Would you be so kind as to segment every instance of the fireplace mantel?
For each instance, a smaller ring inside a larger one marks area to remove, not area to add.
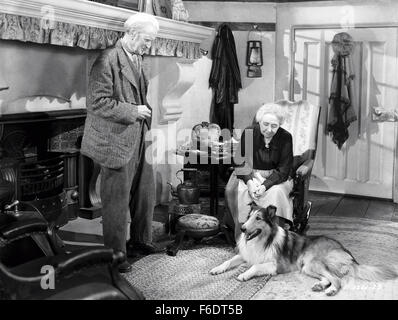
[[[2,115],[0,118],[0,125],[11,124],[23,124],[37,122],[51,122],[55,120],[63,120],[80,118],[84,119],[87,113],[86,109],[69,109],[67,110],[52,111],[38,112],[28,112]],[[1,139],[1,133],[0,135],[0,141]]]
[[[90,29],[98,29],[118,35],[123,32],[123,24],[126,19],[136,12],[122,8],[102,4],[85,0],[2,0],[2,4],[0,8],[0,14],[13,15],[20,17],[27,17],[35,19],[40,24],[40,28],[46,27],[55,28],[54,25],[60,23]],[[197,49],[200,43],[204,40],[210,37],[214,29],[193,24],[164,18],[160,17],[156,17],[160,25],[160,29],[157,40],[161,42],[171,41],[178,42],[194,46]],[[15,39],[25,41],[33,41],[30,39]],[[158,54],[151,52],[152,56]],[[159,53],[159,55],[167,55],[165,54]],[[12,37],[5,39],[13,39]],[[116,36],[112,35],[113,39]]]

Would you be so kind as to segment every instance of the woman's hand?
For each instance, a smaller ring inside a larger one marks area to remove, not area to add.
[[[252,199],[256,199],[256,195],[257,191],[261,185],[256,181],[254,180],[249,180],[247,183],[248,190],[249,194],[250,195]]]
[[[255,198],[258,199],[260,198],[265,194],[266,188],[265,186],[261,184],[257,189],[254,194]]]

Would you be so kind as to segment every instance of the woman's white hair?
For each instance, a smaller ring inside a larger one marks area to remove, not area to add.
[[[279,120],[279,124],[282,125],[285,119],[285,112],[282,106],[278,104],[274,103],[266,103],[261,106],[257,112],[255,118],[256,122],[258,123],[261,121],[265,114],[271,114],[275,115],[278,119]]]
[[[149,26],[153,28],[156,34],[159,30],[159,23],[156,18],[152,15],[146,13],[138,12],[131,16],[126,20],[124,24],[124,28],[126,32],[133,31],[137,31],[139,32]]]

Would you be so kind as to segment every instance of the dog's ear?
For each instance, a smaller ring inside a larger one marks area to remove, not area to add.
[[[276,215],[277,208],[275,206],[271,205],[270,204],[267,208],[267,212],[270,219],[273,219]]]

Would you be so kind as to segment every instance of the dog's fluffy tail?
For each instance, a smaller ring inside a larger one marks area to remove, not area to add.
[[[394,279],[398,277],[397,271],[393,268],[385,266],[377,265],[358,265],[356,264],[352,266],[353,268],[352,273],[354,277],[362,280],[373,281],[380,281]]]

